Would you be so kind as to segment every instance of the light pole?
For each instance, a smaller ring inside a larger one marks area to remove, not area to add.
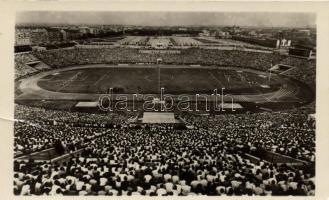
[[[161,58],[157,58],[157,62],[158,74],[158,90],[160,96],[161,90],[161,68],[159,64],[162,60]]]
[[[160,96],[161,88],[161,79],[160,75],[161,71],[160,65],[158,65],[158,86],[159,94]]]
[[[269,83],[271,79],[271,71],[273,64],[271,63],[269,71]]]

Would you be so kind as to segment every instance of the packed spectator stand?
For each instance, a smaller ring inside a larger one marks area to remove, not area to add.
[[[128,127],[130,125],[107,129],[102,127],[101,122],[109,116],[96,117],[85,114],[60,111],[46,111],[42,116],[48,120],[58,120],[60,115],[66,116],[61,123],[46,123],[41,119],[36,119],[33,125],[25,121],[15,123],[15,150],[29,149],[33,151],[48,147],[59,138],[66,146],[70,146],[67,151],[73,151],[79,148],[85,147],[80,156],[71,158],[66,162],[60,164],[44,162],[15,161],[15,193],[27,195],[49,194],[122,195],[136,194],[147,195],[267,195],[305,195],[314,193],[314,183],[311,178],[313,174],[309,171],[298,170],[284,165],[271,164],[263,161],[254,163],[243,157],[243,152],[256,151],[259,147],[304,160],[315,162],[314,122],[303,115],[288,113],[282,119],[282,113],[263,113],[244,115],[222,115],[209,117],[188,115],[184,116],[189,123],[194,125],[194,129],[176,130],[166,126]],[[29,118],[28,114],[34,115],[34,108],[29,108],[22,106],[16,106],[19,111],[16,118]],[[82,127],[71,127],[69,122],[76,120],[76,115],[80,115]],[[107,132],[102,136],[90,141],[94,136],[102,132]],[[97,121],[99,127],[88,127]],[[30,164],[36,166],[27,168]],[[122,125],[122,121],[117,123]]]

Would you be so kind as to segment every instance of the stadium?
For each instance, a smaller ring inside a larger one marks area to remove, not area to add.
[[[103,45],[99,43],[81,44],[67,48],[35,51],[15,54],[15,86],[14,195],[108,195],[112,196],[131,195],[163,196],[212,195],[314,195],[315,185],[315,60],[279,53],[261,46],[227,39],[171,36],[161,37],[130,36],[111,39],[116,45]],[[100,110],[102,94],[114,99],[104,103],[113,110]],[[180,95],[187,97],[183,102],[192,109],[179,109]],[[114,109],[123,96],[126,101],[125,109]],[[217,111],[215,98],[214,91],[218,91],[221,102]],[[173,109],[167,109],[168,99],[162,97],[163,93],[171,98]],[[154,110],[146,111],[144,105],[147,101],[153,104]]]
[[[160,94],[160,87],[174,96],[181,94],[189,95],[202,94],[211,95],[216,88],[219,92],[223,87],[236,103],[247,103],[246,110],[269,107],[275,109],[286,106],[299,106],[311,102],[314,98],[313,91],[308,85],[284,74],[292,70],[298,70],[293,67],[274,73],[274,68],[285,64],[290,58],[267,53],[247,52],[236,50],[208,50],[204,49],[177,51],[181,54],[164,54],[164,49],[161,54],[143,55],[138,50],[122,49],[72,49],[49,53],[38,53],[41,59],[50,66],[55,65],[48,59],[62,59],[60,54],[71,55],[75,60],[68,58],[69,62],[65,61],[62,66],[54,66],[52,70],[48,70],[22,80],[18,88],[22,94],[17,97],[16,101],[40,100],[44,101],[65,100],[70,101],[70,105],[83,101],[97,101],[100,94],[107,94],[111,88],[114,95],[125,94],[131,100],[133,94],[151,94],[155,95]],[[201,57],[196,60],[188,60],[188,63],[180,63],[185,56],[193,58],[193,54]],[[241,62],[244,58],[254,57],[253,63],[249,61]],[[119,55],[118,60],[112,60],[113,54]],[[95,58],[91,57],[96,50],[97,54]],[[191,102],[195,102],[195,97],[190,97]],[[43,60],[43,56],[54,56],[47,58]],[[88,54],[90,58],[80,56]],[[125,56],[130,59],[124,61]],[[207,58],[210,54],[214,57]]]

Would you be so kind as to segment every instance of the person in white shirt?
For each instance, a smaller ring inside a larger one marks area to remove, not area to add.
[[[156,191],[152,189],[151,189],[145,190],[146,194],[146,195],[150,196],[149,195],[154,192]]]
[[[108,180],[106,179],[108,178],[102,177],[100,179],[100,186],[105,186]]]
[[[207,181],[209,182],[213,182],[214,178],[214,176],[209,174],[209,175],[206,176]]]
[[[232,180],[231,183],[233,189],[235,189],[239,187],[241,183],[241,182],[236,180]]]
[[[84,184],[81,188],[80,192],[79,190],[79,195],[82,195],[83,196],[88,194],[87,190],[86,192],[86,187]]]
[[[186,185],[186,181],[185,180],[181,180],[180,179],[179,184],[182,186]]]
[[[82,189],[82,187],[84,184],[84,182],[80,180],[79,179],[76,183],[76,188],[78,191]]]
[[[30,195],[30,185],[28,184],[24,184],[22,187],[21,191],[21,195]]]
[[[112,186],[108,185],[106,185],[105,184],[104,189],[106,193],[110,192],[108,191],[112,189]]]
[[[164,181],[167,182],[169,181],[169,178],[170,180],[172,176],[169,174],[165,174],[164,177]]]
[[[172,179],[173,183],[178,183],[179,179],[179,176],[175,175],[171,177],[173,178]]]
[[[200,182],[196,180],[193,180],[190,185],[191,185],[193,189],[197,188],[197,186]]]
[[[258,186],[256,186],[253,190],[253,191],[256,195],[260,195],[264,193],[262,192],[264,192],[262,188]]]
[[[298,189],[297,188],[298,183],[293,181],[292,181],[288,183],[288,186],[292,188],[294,190]]]
[[[89,182],[91,185],[96,185],[97,183],[98,182],[94,179],[90,179]]]
[[[164,188],[159,188],[158,190],[157,188],[156,194],[157,192],[158,196],[162,196],[168,193],[166,191]]]
[[[136,192],[132,192],[132,196],[140,196],[141,194],[139,192],[135,191]]]
[[[158,171],[158,169],[156,169],[152,171],[152,175],[156,178],[160,178],[162,176]]]
[[[86,188],[86,190],[89,194],[91,191],[91,186],[93,186],[88,183],[85,184]]]
[[[169,182],[167,182],[166,184],[165,182],[165,186],[167,193],[174,191],[173,190],[173,183]]]
[[[219,178],[221,182],[224,182],[226,177],[225,172],[220,172],[219,174]]]
[[[182,187],[182,194],[184,195],[188,195],[190,193],[191,187],[192,186],[185,185],[183,186]]]
[[[61,187],[55,184],[54,184],[51,189],[50,194],[52,195],[56,195],[57,194],[57,190],[60,189],[61,191]]]
[[[225,193],[225,189],[227,189],[223,186],[217,186],[216,189],[218,195],[221,195]]]
[[[148,174],[144,176],[145,182],[148,183],[149,183],[152,178],[152,176]]]
[[[14,178],[14,184],[18,186],[18,188],[21,188],[24,184],[24,182],[17,178]]]
[[[205,179],[203,179],[200,181],[200,185],[201,184],[203,188],[207,187],[208,183],[209,182]]]
[[[111,193],[114,195],[112,196],[117,196],[118,192],[117,190],[113,189],[111,189],[111,191],[110,189],[108,193],[110,194]]]

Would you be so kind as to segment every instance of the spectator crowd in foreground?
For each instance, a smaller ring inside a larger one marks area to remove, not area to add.
[[[107,120],[121,117],[106,115],[97,117],[86,114],[46,110],[42,112],[36,108],[16,105],[16,118],[25,120],[15,122],[15,151],[32,152],[51,147],[56,141],[60,140],[66,148],[67,153],[82,149],[80,154],[60,163],[41,162],[16,160],[14,164],[14,193],[24,195],[137,195],[161,196],[166,195],[313,195],[315,187],[314,182],[314,172],[309,168],[300,169],[285,165],[278,165],[263,161],[253,162],[244,154],[263,149],[310,162],[315,162],[315,133],[314,120],[306,117],[305,113],[292,112],[264,113],[209,116],[182,115],[190,126],[190,129],[178,130],[165,124],[153,125],[132,126],[126,123],[123,118],[112,123],[119,125],[104,129],[103,125]],[[77,114],[83,122],[78,126],[71,126],[69,122],[74,120]],[[30,113],[42,115],[31,120]],[[48,123],[53,119],[56,123]],[[46,123],[42,118],[47,119]],[[62,120],[60,116],[65,116]]]

